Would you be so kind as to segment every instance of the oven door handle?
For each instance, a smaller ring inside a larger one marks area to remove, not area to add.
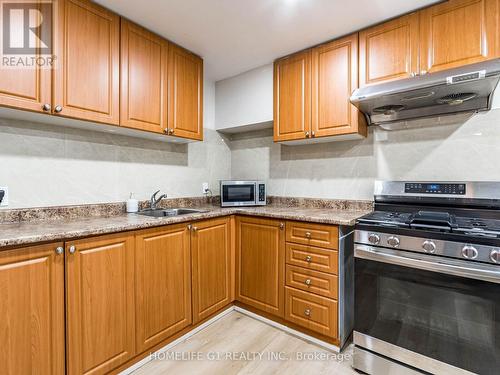
[[[355,245],[355,257],[384,263],[419,269],[439,273],[496,283],[500,283],[500,266],[491,265],[452,259],[447,259],[445,263],[435,256],[400,251],[363,245]]]

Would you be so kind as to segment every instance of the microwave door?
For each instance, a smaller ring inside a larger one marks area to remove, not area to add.
[[[255,205],[255,183],[250,183],[248,184],[239,184],[223,185],[222,190],[222,197],[223,205],[234,206]]]

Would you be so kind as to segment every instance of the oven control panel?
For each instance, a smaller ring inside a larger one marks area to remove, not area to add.
[[[405,193],[418,194],[432,194],[455,195],[466,195],[466,184],[458,183],[405,183]]]

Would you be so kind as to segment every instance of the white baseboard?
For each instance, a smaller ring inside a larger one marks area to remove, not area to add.
[[[327,350],[339,353],[340,349],[339,347],[321,340],[309,335],[286,326],[247,310],[238,306],[234,306],[234,310],[241,313],[260,321],[300,338],[315,344]]]
[[[222,312],[173,341],[158,350],[130,367],[122,371],[119,375],[128,375],[151,361],[155,354],[163,353],[180,343],[186,340],[223,317],[233,311],[236,311],[274,327],[295,336],[317,345],[327,350],[339,353],[341,348],[286,326],[237,306],[231,306]]]

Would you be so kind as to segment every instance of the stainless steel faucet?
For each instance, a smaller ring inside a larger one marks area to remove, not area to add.
[[[154,210],[159,202],[164,198],[167,198],[167,194],[164,194],[157,198],[156,199],[156,195],[161,191],[159,190],[154,193],[153,194],[150,199],[150,209]]]

